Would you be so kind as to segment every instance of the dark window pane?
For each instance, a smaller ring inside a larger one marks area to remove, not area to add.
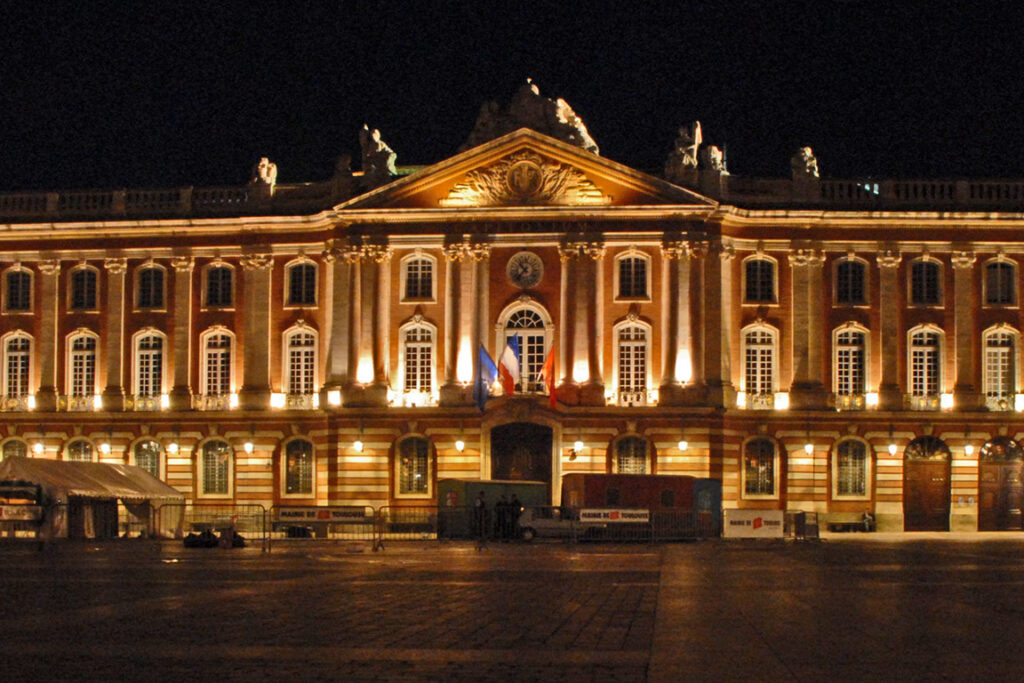
[[[647,287],[646,259],[639,257],[626,257],[619,260],[619,298],[644,298],[648,296]]]
[[[840,262],[837,268],[836,293],[837,303],[851,305],[861,304],[865,303],[864,285],[865,269],[863,263],[848,260]]]
[[[1005,305],[1015,303],[1015,269],[1012,264],[1004,262],[989,263],[985,269],[985,295],[987,304]]]
[[[163,306],[163,271],[158,268],[147,268],[139,271],[139,281],[138,304],[139,308],[159,308]]]
[[[912,280],[911,287],[911,299],[913,304],[922,305],[938,305],[941,301],[940,278],[940,268],[937,263],[928,261],[918,261],[912,264],[911,273]]]
[[[31,277],[28,272],[19,270],[8,273],[7,278],[7,296],[6,309],[12,311],[26,311],[31,309]]]
[[[314,265],[306,263],[295,265],[289,268],[289,288],[288,305],[314,305],[316,301],[316,269]]]
[[[745,301],[750,302],[762,302],[769,303],[774,302],[774,262],[764,259],[755,259],[746,262],[746,282]]]
[[[209,269],[207,273],[207,306],[232,306],[232,269],[225,267],[215,267]]]
[[[95,271],[87,269],[80,269],[73,272],[71,276],[72,295],[71,308],[78,310],[92,310],[96,308],[97,278]]]

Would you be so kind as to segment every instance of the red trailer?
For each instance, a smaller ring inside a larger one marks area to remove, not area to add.
[[[572,473],[562,476],[562,505],[573,508],[619,507],[648,509],[652,512],[692,512],[694,505],[694,486],[697,479],[690,476],[672,475],[605,474]]]

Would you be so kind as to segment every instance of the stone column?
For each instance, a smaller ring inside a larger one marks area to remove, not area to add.
[[[882,358],[881,367],[881,382],[879,388],[879,407],[884,411],[903,410],[903,395],[899,375],[899,359],[901,328],[900,316],[901,290],[898,279],[901,257],[897,251],[886,250],[878,253],[876,258],[880,271],[880,309]]]
[[[445,405],[459,405],[465,402],[466,390],[459,384],[457,373],[459,355],[462,350],[463,288],[464,263],[470,256],[469,248],[458,235],[458,240],[446,244],[444,248],[446,274],[445,285],[444,354],[444,380],[440,390],[440,404]],[[470,350],[471,355],[476,356],[479,348]]]
[[[576,298],[571,292],[578,280],[579,246],[573,242],[558,246],[561,265],[560,304],[559,326],[562,332],[558,337],[558,364],[560,376],[557,392],[563,403],[577,403],[577,394],[573,378],[573,350],[575,343],[575,310]]]
[[[681,354],[690,352],[689,335],[689,256],[686,243],[681,241],[667,241],[661,245],[662,261],[661,316],[662,322],[662,355],[661,380],[659,390],[659,403],[663,405],[681,405],[683,393],[683,379],[679,376],[678,368]]]
[[[106,352],[105,356],[106,384],[103,394],[103,407],[105,411],[120,412],[125,409],[125,393],[123,385],[124,323],[126,258],[106,258],[104,264],[107,274],[107,298],[105,314],[104,347]]]
[[[978,378],[975,346],[978,335],[976,331],[977,308],[973,294],[975,254],[965,251],[958,251],[953,254],[952,261],[954,272],[954,318],[956,381],[953,388],[955,408],[959,410],[981,410],[984,406],[984,399],[976,384]]]
[[[585,331],[586,337],[582,346],[578,346],[582,352],[588,369],[588,380],[580,389],[580,404],[597,406],[605,404],[603,376],[603,296],[603,259],[605,252],[604,242],[592,241],[585,244],[584,253],[588,258],[581,261],[584,278],[577,290],[579,296],[578,309],[586,312],[581,326]]]
[[[180,256],[172,259],[171,264],[174,270],[173,319],[173,385],[169,398],[170,409],[176,411],[190,410],[192,406],[192,392],[190,383],[192,364],[191,354],[192,330],[192,275],[195,261],[189,256]]]
[[[735,389],[732,381],[731,358],[731,345],[733,332],[732,315],[732,271],[731,262],[735,255],[733,244],[726,242],[712,242],[704,266],[704,364],[706,391],[706,402],[711,405],[727,408],[735,408]]]
[[[245,410],[268,410],[270,398],[270,354],[271,276],[274,258],[268,254],[253,254],[242,258],[241,263],[244,273],[244,308],[243,317],[244,331],[243,382],[239,394],[239,406]]]
[[[479,368],[479,348],[486,338],[489,327],[489,305],[490,245],[478,243],[472,245],[473,273],[472,283],[473,303],[471,312],[470,351],[472,359],[473,377],[477,375]],[[467,400],[471,400],[472,396],[471,392],[467,395]]]
[[[821,271],[824,259],[820,252],[810,249],[797,249],[790,252],[789,259],[792,270],[792,300],[793,376],[790,391],[790,406],[795,409],[822,409],[826,407],[826,394],[822,380],[821,333],[820,319],[822,315]]]
[[[340,392],[354,380],[354,342],[352,334],[354,299],[354,273],[358,272],[359,247],[331,240],[326,243],[322,255],[327,275],[325,305],[325,326],[327,337],[324,343],[325,353],[325,379],[320,398],[321,409],[337,408],[330,405],[329,392],[334,391]]]
[[[356,360],[356,379],[360,387],[357,392],[353,387],[349,393],[353,400],[346,400],[346,404],[383,407],[387,404],[388,361],[387,354],[389,313],[388,265],[391,254],[390,249],[385,244],[364,244],[361,251],[361,263],[359,277],[359,325],[358,348]],[[369,372],[359,366],[369,364]]]
[[[40,274],[40,338],[37,352],[40,370],[40,382],[36,397],[36,411],[55,411],[57,406],[57,363],[58,343],[57,343],[59,303],[58,299],[60,263],[57,259],[39,261],[38,266]]]

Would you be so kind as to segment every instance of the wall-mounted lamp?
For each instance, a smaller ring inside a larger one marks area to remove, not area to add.
[[[465,447],[465,442],[461,439],[460,439],[455,442],[455,448],[457,452],[462,453],[464,451]]]
[[[176,455],[179,451],[179,444],[175,441],[171,441],[167,446],[167,452],[172,455]]]
[[[360,453],[363,451],[364,445],[362,441],[360,440],[356,440],[353,444],[353,448],[356,452]]]
[[[808,442],[804,444],[804,450],[807,455],[811,455],[814,451],[814,447],[812,443]]]
[[[682,451],[686,451],[688,448],[688,442],[685,440],[680,440],[677,445],[679,450]]]
[[[244,449],[247,454],[251,454],[252,453],[254,449],[254,445],[252,441],[246,441],[243,446]]]
[[[99,450],[105,455],[109,454],[111,450],[111,445],[107,442],[102,442],[99,446]]]
[[[32,451],[37,455],[43,454],[44,450],[44,445],[42,441],[38,441],[33,444]]]
[[[893,427],[894,426],[890,425],[890,436],[888,448],[889,455],[895,455],[897,451],[897,447],[894,441],[894,434]]]
[[[969,456],[973,455],[974,451],[974,446],[970,444],[967,444],[964,448],[964,450],[965,454]]]

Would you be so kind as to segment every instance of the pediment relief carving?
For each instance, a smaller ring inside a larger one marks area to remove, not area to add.
[[[446,198],[440,200],[440,206],[448,208],[477,207],[511,205],[556,205],[560,206],[605,205],[611,203],[611,197],[606,195],[579,169],[544,157],[530,150],[522,150],[505,157],[490,166],[473,170],[467,173],[463,181],[453,187]]]

